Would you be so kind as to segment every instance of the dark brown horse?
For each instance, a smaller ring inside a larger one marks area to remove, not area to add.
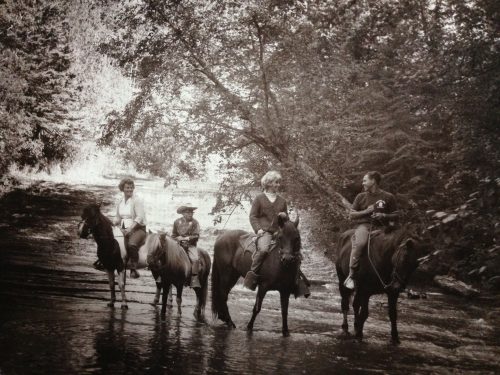
[[[360,266],[353,300],[355,336],[358,340],[362,340],[363,334],[363,327],[369,313],[368,307],[370,295],[386,293],[388,298],[389,314],[391,324],[391,340],[394,345],[400,343],[397,327],[397,301],[400,293],[405,287],[411,275],[418,266],[417,254],[421,245],[419,240],[405,229],[400,229],[388,234],[380,233],[372,236],[369,242],[369,248],[360,259]],[[351,236],[355,231],[351,230],[342,234],[339,240],[336,256],[336,269],[339,281],[339,286],[341,297],[341,307],[343,314],[343,321],[342,328],[345,334],[349,335],[347,316],[352,290],[345,288],[343,284],[349,272],[349,264],[351,249]]]
[[[275,236],[276,246],[268,255],[261,268],[257,294],[252,316],[247,326],[248,331],[252,331],[255,319],[261,308],[264,297],[269,290],[276,290],[280,293],[282,316],[282,332],[284,336],[290,336],[287,322],[289,298],[291,293],[295,291],[296,280],[300,259],[301,239],[297,228],[299,221],[291,222],[284,216],[278,215],[279,230]],[[227,301],[229,293],[241,276],[245,276],[250,269],[252,261],[251,253],[244,251],[240,245],[240,237],[249,233],[239,230],[231,230],[220,235],[217,239],[214,246],[214,261],[212,271],[212,311],[214,315],[224,322],[231,328],[235,327],[228,310]]]
[[[100,205],[92,204],[85,207],[81,216],[82,220],[78,227],[78,233],[81,238],[87,238],[91,233],[97,244],[97,256],[107,273],[111,295],[111,299],[107,306],[113,307],[116,299],[115,294],[115,270],[118,274],[118,282],[122,298],[122,303],[121,307],[124,309],[128,308],[125,290],[126,278],[127,254],[125,249],[124,236],[118,227],[113,227],[112,222],[100,212]],[[139,260],[137,264],[137,268],[144,268],[147,266],[146,261],[147,252],[143,245],[139,251]]]
[[[179,315],[181,313],[182,293],[184,285],[188,283],[191,277],[191,263],[185,250],[173,239],[163,234],[150,234],[147,239],[145,244],[148,254],[147,260],[150,268],[156,281],[157,290],[155,302],[158,302],[160,290],[163,289],[161,316],[165,316],[168,297],[172,285],[176,287],[177,291],[176,297]],[[208,277],[210,272],[211,262],[209,254],[204,250],[198,248],[200,261],[199,274],[201,288],[194,288],[197,298],[197,304],[194,311],[195,318],[199,321],[204,321],[204,311],[207,297],[208,285]]]

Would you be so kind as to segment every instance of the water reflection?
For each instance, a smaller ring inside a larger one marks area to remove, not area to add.
[[[126,318],[128,310],[118,310],[110,309],[108,313],[109,315],[108,321],[103,330],[96,333],[94,346],[96,355],[96,367],[106,373],[116,373],[124,371],[126,368],[130,369],[134,368],[141,363],[140,353],[137,350],[137,345],[134,344],[133,339],[127,331],[128,327]]]

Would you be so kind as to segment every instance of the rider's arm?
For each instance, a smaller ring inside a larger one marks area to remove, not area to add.
[[[136,224],[136,223],[140,225],[145,225],[145,212],[143,200],[138,197],[134,197],[133,204],[134,202],[134,209],[136,217],[134,218],[134,222],[133,226],[137,225]]]
[[[199,238],[200,234],[200,227],[198,221],[193,219],[193,224],[191,229],[191,233],[187,236],[186,236],[188,241],[192,244],[195,245],[197,242]]]
[[[369,206],[365,209],[361,209],[360,204],[360,202],[362,198],[361,194],[358,194],[355,199],[353,203],[352,207],[349,213],[349,218],[352,220],[358,219],[372,214],[374,210],[374,206],[372,205]]]
[[[261,229],[262,229],[259,218],[260,216],[260,195],[256,197],[252,203],[252,204],[249,216],[250,221],[251,225],[255,232],[256,233]]]
[[[178,231],[178,220],[175,220],[173,225],[172,234],[172,238],[174,239],[178,239],[176,238],[180,236],[180,235]]]

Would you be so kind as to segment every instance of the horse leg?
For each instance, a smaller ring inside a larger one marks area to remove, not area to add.
[[[286,337],[290,336],[287,319],[288,317],[288,310],[290,293],[288,292],[280,292],[281,307],[282,317],[282,333],[284,337]]]
[[[182,300],[183,285],[182,283],[178,286],[176,286],[177,294],[176,299],[178,310],[178,314],[181,315],[182,315],[182,308],[181,310]],[[171,294],[171,291],[170,292]]]
[[[202,321],[204,320],[202,315],[202,309],[201,305],[202,301],[202,292],[203,294],[202,288],[194,288],[194,289],[196,296],[197,301],[196,302],[196,306],[193,313],[194,316],[197,321]]]
[[[355,335],[357,339],[361,340],[363,335],[362,330],[360,323],[361,322],[360,315],[360,310],[361,304],[359,292],[354,295],[353,303],[354,317],[354,323]]]
[[[362,340],[363,336],[363,332],[364,324],[368,317],[369,313],[369,307],[368,309],[369,301],[369,297],[364,295],[360,298],[360,304],[361,306],[358,318],[359,318],[358,329],[356,333],[356,337],[360,340]]]
[[[348,324],[348,317],[350,298],[350,291],[342,285],[340,285],[339,288],[341,296],[341,308],[343,316],[343,322],[341,327],[343,332],[345,335],[349,335]]]
[[[247,326],[247,330],[252,332],[253,328],[254,322],[257,316],[261,309],[263,300],[267,292],[267,290],[262,288],[263,287],[259,286],[254,307],[253,308],[253,313],[251,319]]]
[[[154,306],[157,306],[160,300],[160,298],[162,287],[161,282],[156,282],[156,291],[154,299],[152,303],[150,303]]]
[[[114,271],[107,271],[109,285],[111,296],[110,302],[106,305],[109,307],[114,307],[115,299],[116,301],[115,284]]]
[[[121,293],[122,301],[121,308],[124,309],[128,309],[126,294],[125,290],[126,276],[126,271],[125,269],[118,273],[118,282]]]
[[[399,333],[398,334],[397,321],[397,305],[398,297],[399,295],[395,293],[392,293],[388,294],[388,303],[389,315],[391,323],[391,343],[395,345],[396,345],[400,344]]]
[[[163,292],[162,297],[162,301],[161,316],[164,317],[165,317],[166,313],[166,308],[168,297],[169,292],[171,287],[171,284],[167,281],[163,281],[163,277],[162,280],[162,286]]]

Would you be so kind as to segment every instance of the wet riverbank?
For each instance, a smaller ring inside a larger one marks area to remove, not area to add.
[[[210,319],[206,326],[193,320],[194,292],[185,290],[181,317],[174,308],[168,313],[165,321],[160,320],[157,309],[149,304],[153,300],[154,282],[146,270],[138,280],[127,279],[129,311],[105,307],[109,294],[105,274],[90,267],[96,255],[94,241],[76,239],[76,226],[83,206],[94,201],[103,202],[104,211],[111,211],[116,194],[115,187],[41,183],[26,191],[16,190],[0,201],[0,352],[0,373],[7,374],[51,373],[307,373],[498,373],[500,303],[494,300],[467,301],[431,290],[426,300],[401,299],[399,306],[401,347],[388,346],[390,334],[385,300],[381,295],[372,299],[370,315],[365,328],[365,340],[362,344],[340,338],[341,311],[333,265],[327,258],[304,246],[304,271],[314,281],[312,298],[291,300],[289,318],[291,337],[282,339],[278,294],[269,292],[255,326],[255,332],[250,337],[244,330],[254,302],[254,294],[237,285],[229,297],[229,308],[238,327],[233,332]],[[196,204],[210,203],[210,194],[196,198],[188,191],[176,197],[146,183],[141,188],[149,200],[150,210],[165,210],[151,219],[156,226],[167,225],[173,218],[169,213],[177,201],[199,200]],[[200,245],[211,253],[216,229],[202,206],[198,213],[205,229]],[[236,214],[231,225],[242,225],[246,221],[245,212]]]

